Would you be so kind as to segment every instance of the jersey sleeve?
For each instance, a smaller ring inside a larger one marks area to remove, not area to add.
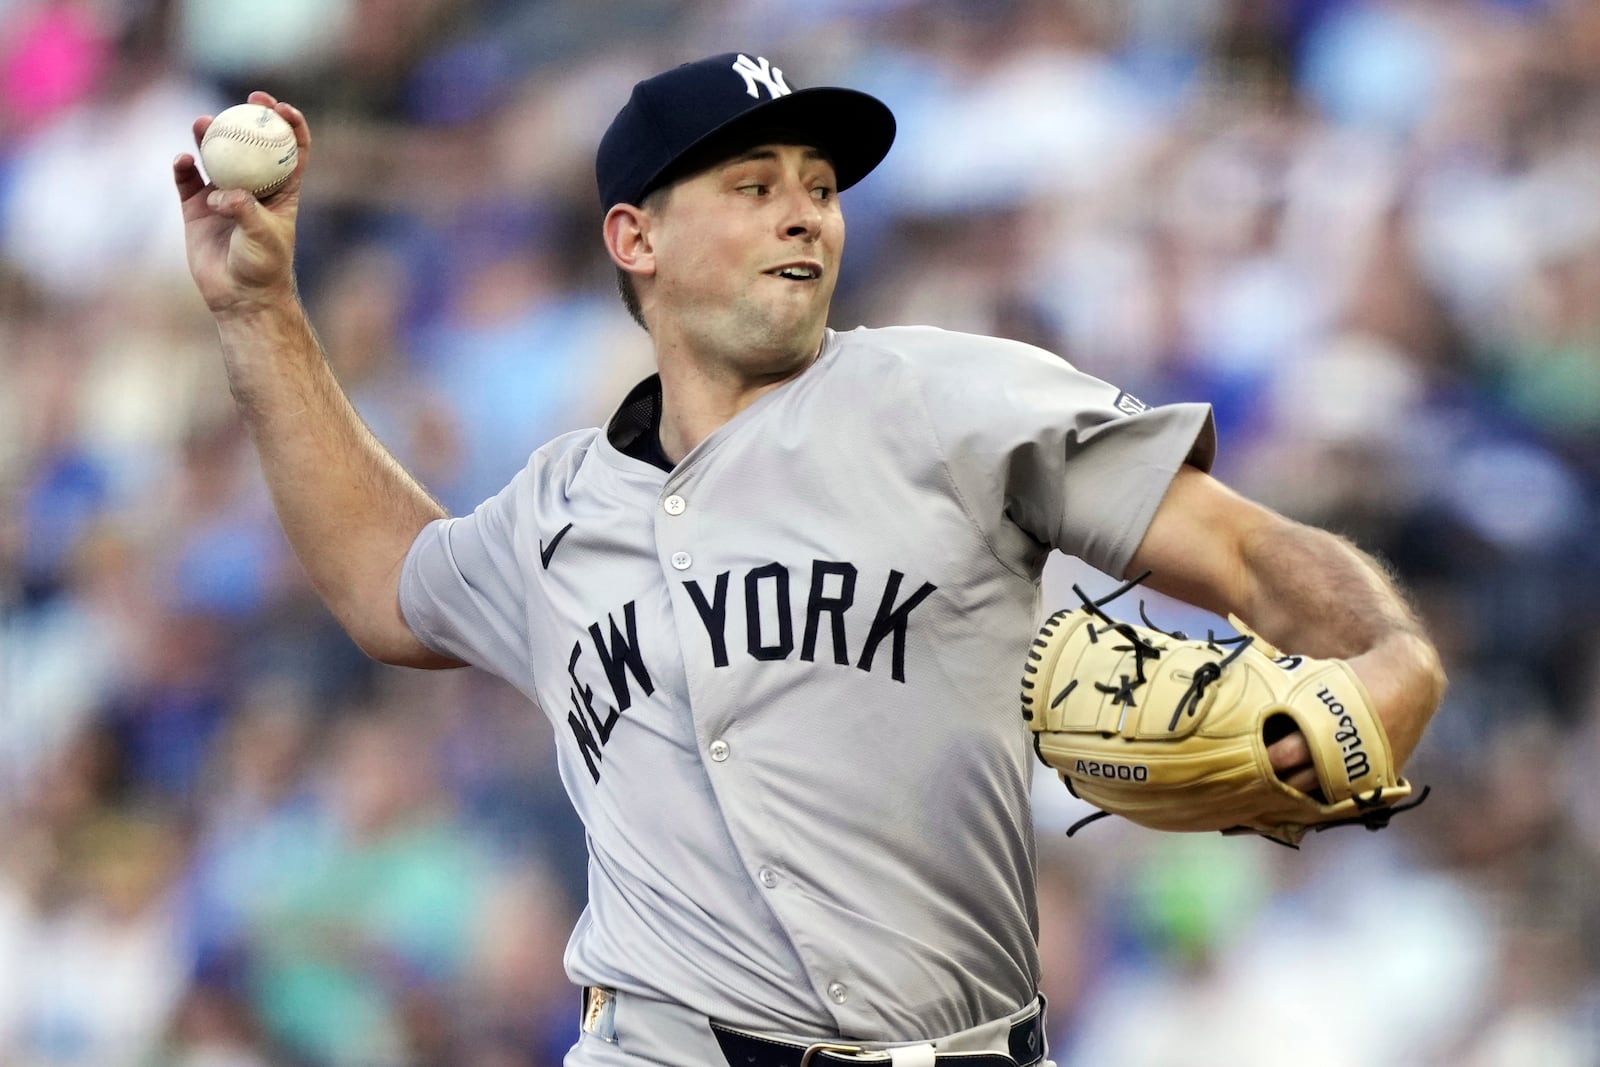
[[[420,532],[404,560],[400,583],[400,605],[403,616],[418,639],[429,648],[490,671],[528,693],[532,688],[524,577],[516,553],[516,505],[522,484],[530,475],[526,469],[496,496],[484,502],[470,515],[433,521]]]
[[[1121,575],[1138,547],[1172,479],[1185,462],[1207,471],[1216,453],[1215,429],[1209,404],[1188,403],[1151,407],[1116,386],[1078,370],[1054,354],[1019,342],[938,331],[929,348],[934,356],[921,365],[924,401],[956,488],[990,534],[999,523],[1011,522],[1038,543],[1078,557],[1109,574]]]

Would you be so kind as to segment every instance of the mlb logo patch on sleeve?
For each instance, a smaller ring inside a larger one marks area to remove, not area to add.
[[[1118,394],[1114,405],[1116,409],[1128,415],[1138,415],[1146,412],[1150,409],[1148,404],[1124,391]]]

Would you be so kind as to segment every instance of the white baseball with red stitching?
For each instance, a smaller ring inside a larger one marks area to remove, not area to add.
[[[272,109],[258,104],[247,103],[232,106],[216,115],[200,144],[200,160],[208,179],[220,189],[246,189],[260,199],[277,192],[293,173],[298,159],[298,147],[292,126]]]

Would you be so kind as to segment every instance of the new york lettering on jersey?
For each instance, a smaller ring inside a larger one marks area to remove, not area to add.
[[[903,684],[911,613],[937,588],[927,581],[902,598],[904,573],[890,569],[874,608],[856,602],[858,566],[844,561],[814,560],[804,581],[808,592],[797,616],[801,638],[796,642],[797,620],[791,588],[798,584],[790,569],[777,561],[746,570],[737,586],[742,589],[743,633],[733,638],[732,647],[756,661],[784,660],[795,656],[808,663],[817,662],[819,642],[825,640],[823,662],[870,671],[876,666]],[[598,783],[603,751],[620,716],[633,705],[635,686],[647,697],[655,687],[643,659],[636,607],[631,600],[621,607],[621,626],[615,613],[588,625],[584,636],[573,642],[566,667],[572,683],[567,721],[591,777]],[[716,574],[709,596],[696,579],[682,582],[705,628],[707,648],[714,668],[730,666],[729,604],[730,570]],[[587,657],[599,665],[609,689],[609,704],[579,677],[578,662]],[[852,653],[851,621],[859,634],[859,653]],[[877,655],[887,642],[887,655]]]

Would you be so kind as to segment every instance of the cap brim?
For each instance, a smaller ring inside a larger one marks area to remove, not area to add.
[[[698,138],[645,184],[642,196],[675,180],[708,168],[739,149],[764,142],[766,132],[780,133],[785,139],[798,137],[827,154],[834,166],[838,190],[848,189],[867,175],[887,156],[896,134],[896,122],[888,106],[867,93],[839,87],[817,87],[795,91],[744,111]]]

